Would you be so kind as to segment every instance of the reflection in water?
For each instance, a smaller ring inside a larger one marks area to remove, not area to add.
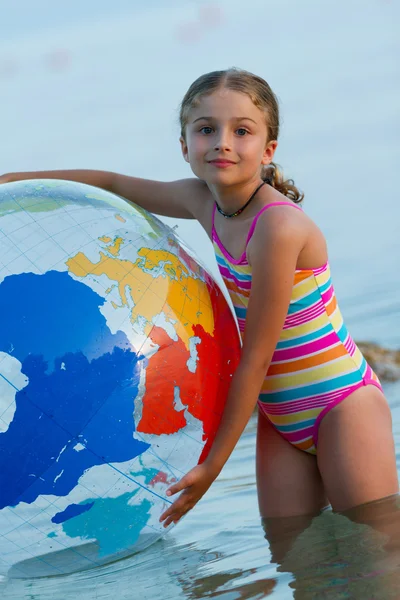
[[[248,583],[236,584],[236,580],[258,573],[256,569],[249,569],[243,571],[219,573],[201,577],[192,581],[182,582],[182,588],[186,593],[186,598],[195,600],[205,598],[228,598],[231,600],[249,600],[255,598],[264,598],[271,595],[276,585],[276,580],[267,578],[265,579],[258,579]]]
[[[178,547],[165,541],[161,542],[131,558],[101,568],[66,576],[26,580],[17,579],[4,582],[0,592],[2,600],[107,600],[114,596],[119,600],[126,599],[157,600],[161,598],[174,600],[185,599],[196,600],[202,598],[224,598],[231,600],[247,600],[267,597],[274,591],[277,581],[273,578],[259,578],[257,568],[228,570],[208,575],[204,573],[209,565],[226,557],[219,553],[196,549],[193,544]]]
[[[343,598],[388,600],[398,599],[400,586],[400,499],[398,495],[357,507],[342,514],[325,511],[316,517],[297,517],[289,519],[264,520],[263,524],[266,537],[270,544],[272,560],[278,563],[278,571],[292,573],[295,579],[289,584],[298,600],[338,599]]]

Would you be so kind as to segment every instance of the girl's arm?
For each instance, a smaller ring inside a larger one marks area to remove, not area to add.
[[[262,385],[278,341],[287,313],[293,287],[294,275],[299,254],[304,246],[307,237],[304,216],[289,208],[276,207],[260,219],[248,249],[249,261],[252,267],[252,285],[246,320],[246,326],[240,363],[233,377],[222,419],[214,443],[205,462],[191,470],[183,479],[169,489],[170,495],[185,490],[167,511],[163,513],[160,520],[165,520],[165,526],[177,521],[192,508],[206,491],[219,473],[232,452],[255,408]]]
[[[197,218],[203,203],[199,201],[199,195],[204,195],[207,188],[203,182],[194,178],[168,182],[164,182],[133,177],[106,171],[94,170],[54,170],[48,171],[9,173],[0,177],[0,183],[6,183],[20,180],[35,179],[58,179],[78,182],[98,187],[116,194],[140,206],[153,213],[169,217],[190,219]]]

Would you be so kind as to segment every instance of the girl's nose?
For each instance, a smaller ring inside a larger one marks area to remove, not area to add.
[[[224,151],[231,150],[231,143],[229,137],[230,136],[226,133],[221,132],[221,133],[215,141],[214,150],[217,151]]]

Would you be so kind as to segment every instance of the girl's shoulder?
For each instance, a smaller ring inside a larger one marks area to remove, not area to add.
[[[306,230],[313,222],[300,205],[296,203],[280,194],[272,200],[267,201],[258,211],[253,219],[252,226],[255,235],[264,235],[268,233],[280,234],[282,231],[286,231],[290,228]]]
[[[259,251],[266,245],[270,248],[274,241],[282,247],[282,244],[290,245],[295,244],[300,248],[299,253],[297,268],[302,269],[313,268],[327,261],[327,249],[325,237],[316,223],[307,214],[301,206],[286,198],[268,203],[259,212],[254,227],[253,235],[249,241],[248,248],[250,254],[253,249]]]

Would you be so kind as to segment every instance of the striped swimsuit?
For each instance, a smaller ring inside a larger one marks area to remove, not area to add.
[[[313,269],[296,269],[289,308],[282,331],[259,395],[258,406],[280,434],[297,448],[312,454],[316,454],[318,427],[325,414],[336,405],[361,386],[372,384],[382,390],[379,380],[348,333],[337,304],[331,280],[329,263]],[[240,259],[234,260],[221,243],[214,226],[215,210],[214,206],[213,218],[212,239],[218,265],[232,301],[241,333],[244,332],[247,308],[250,294],[252,274],[245,251]],[[298,206],[289,201],[266,205],[255,217],[248,234],[246,248],[253,234],[260,215],[271,206],[289,205],[301,210]]]

